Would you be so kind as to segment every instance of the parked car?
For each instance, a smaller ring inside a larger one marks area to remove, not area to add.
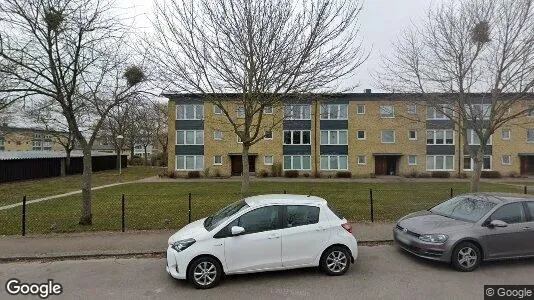
[[[329,207],[326,200],[314,196],[284,195],[266,195],[250,197],[229,205],[210,217],[196,221],[184,227],[169,238],[168,242],[166,270],[175,279],[188,279],[196,288],[205,289],[213,287],[219,283],[222,275],[268,271],[318,266],[328,275],[344,275],[357,257],[357,242],[352,233],[352,228],[345,219]]]
[[[400,219],[393,231],[394,239],[401,248],[417,256],[427,259],[449,263],[459,271],[472,271],[479,267],[481,261],[497,260],[515,258],[534,257],[534,198],[527,195],[487,193],[477,193],[458,196],[444,202],[427,211],[421,211],[410,214]]]

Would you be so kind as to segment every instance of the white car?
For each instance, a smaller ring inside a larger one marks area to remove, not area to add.
[[[274,194],[250,197],[231,204],[210,217],[196,221],[184,227],[169,238],[168,242],[166,271],[175,279],[188,279],[196,288],[205,289],[213,287],[219,283],[222,274],[236,274],[279,270],[318,266],[328,275],[340,275],[345,274],[357,257],[357,242],[352,233],[352,228],[346,220],[328,206],[326,200],[313,196]]]

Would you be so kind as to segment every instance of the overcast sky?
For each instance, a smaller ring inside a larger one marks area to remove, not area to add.
[[[353,86],[357,83],[360,83],[354,92],[360,92],[367,88],[376,88],[371,75],[380,65],[380,55],[389,53],[391,43],[403,28],[410,25],[411,23],[420,21],[423,17],[430,4],[440,0],[366,0],[363,4],[363,10],[360,18],[361,36],[364,46],[370,53],[370,57],[357,71],[354,76],[341,84],[344,86]],[[150,25],[148,19],[152,11],[152,1],[148,0],[120,0],[130,13],[136,16],[134,26],[147,29]]]

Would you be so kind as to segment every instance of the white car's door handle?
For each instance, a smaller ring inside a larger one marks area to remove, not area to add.
[[[526,231],[526,230],[530,230],[532,228],[528,227],[523,227],[522,229]]]
[[[319,227],[315,230],[318,231],[324,231],[327,230],[323,227]]]
[[[277,235],[275,234],[270,236],[269,235],[268,239],[276,239],[280,238],[280,235]]]

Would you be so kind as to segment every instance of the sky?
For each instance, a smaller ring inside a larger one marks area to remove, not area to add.
[[[387,55],[390,53],[391,43],[396,38],[403,28],[409,26],[412,22],[417,23],[423,18],[430,4],[441,0],[365,0],[359,22],[362,42],[364,47],[370,54],[368,59],[355,73],[351,78],[348,78],[343,82],[339,84],[343,86],[351,86],[358,85],[353,92],[361,92],[365,89],[369,88],[378,91],[371,74],[379,69],[380,65],[381,55]],[[149,18],[152,11],[152,0],[119,0],[120,5],[124,7],[128,7],[128,13],[134,16],[134,25],[140,30],[147,30],[150,26]]]

